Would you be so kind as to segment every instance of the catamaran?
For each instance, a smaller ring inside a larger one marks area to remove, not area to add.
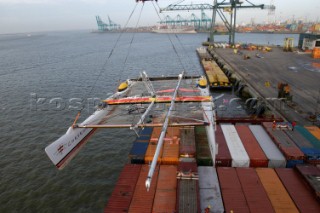
[[[215,162],[216,145],[215,140],[215,116],[213,99],[210,95],[207,81],[204,77],[198,76],[188,76],[183,72],[176,77],[169,77],[149,78],[145,72],[141,72],[139,78],[135,79],[129,79],[119,85],[118,91],[103,101],[92,115],[79,124],[77,116],[73,124],[68,128],[67,132],[51,144],[46,147],[45,151],[55,166],[59,169],[63,169],[87,142],[91,135],[99,128],[129,128],[138,135],[141,129],[145,127],[162,127],[160,135],[158,139],[157,146],[146,181],[146,188],[149,189],[154,171],[160,151],[164,141],[167,129],[170,126],[184,127],[189,126],[205,126],[213,162]]]

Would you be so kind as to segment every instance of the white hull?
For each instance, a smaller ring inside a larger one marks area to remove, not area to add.
[[[215,162],[217,150],[215,136],[215,132],[216,126],[215,119],[214,104],[213,102],[202,102],[201,104],[203,109],[203,113],[204,119],[210,124],[206,126],[205,127],[206,131],[208,140],[208,144],[210,149],[211,155],[213,162],[213,167],[215,164]],[[208,87],[204,89],[201,89],[201,95],[204,96],[210,95]]]
[[[198,33],[194,30],[192,29],[155,29],[151,31],[154,33],[170,34],[193,34]]]
[[[95,128],[77,128],[69,127],[66,133],[45,148],[46,153],[50,159],[59,169],[63,169],[80,150],[86,143],[90,137],[96,130]],[[113,106],[108,106],[102,109],[98,109],[90,116],[84,121],[79,126],[92,125],[96,125],[100,123],[106,115],[112,111]],[[128,89],[122,92],[118,92],[109,97],[108,99],[120,97],[124,96],[130,88],[135,82],[130,82]]]

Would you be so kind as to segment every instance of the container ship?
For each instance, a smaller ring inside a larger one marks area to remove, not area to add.
[[[138,79],[128,79],[120,85],[117,92],[103,101],[99,108],[83,122],[78,123],[78,117],[65,134],[47,147],[45,151],[57,168],[62,169],[85,144],[97,128],[129,128],[136,132],[137,136],[128,155],[128,162],[124,167],[106,204],[104,212],[268,212],[320,212],[319,176],[320,148],[320,129],[314,126],[293,126],[287,123],[281,118],[236,118],[225,120],[215,115],[215,97],[211,95],[207,78],[199,76],[188,76],[182,73],[175,77],[149,77],[143,72]]]
[[[153,33],[170,34],[194,34],[198,32],[193,28],[195,27],[189,26],[177,26],[163,25],[165,26],[160,26],[152,30]]]

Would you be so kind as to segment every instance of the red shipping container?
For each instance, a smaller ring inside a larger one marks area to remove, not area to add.
[[[119,212],[127,212],[129,208],[138,178],[140,173],[141,167],[141,165],[133,164],[129,164],[125,165],[122,171],[119,176],[118,180],[112,193],[104,210],[104,213]]]
[[[197,163],[195,162],[179,162],[179,163],[177,168],[178,172],[184,172],[182,173],[192,172],[197,173],[198,171]]]
[[[177,171],[177,167],[173,165],[161,165],[160,168],[159,173],[156,190],[155,196],[153,204],[152,212],[175,212],[176,204],[176,196],[177,180],[176,175]]]
[[[151,185],[149,191],[147,191],[145,184],[145,182],[147,178],[149,170],[149,165],[142,165],[138,180],[136,186],[130,206],[128,212],[133,213],[149,213],[152,211],[152,207],[158,178],[159,167],[157,166],[155,170],[152,178]]]
[[[250,210],[250,212],[269,213],[275,212],[267,194],[254,168],[236,168],[236,171],[239,179]]]
[[[177,189],[177,212],[183,212],[187,213],[189,212],[191,213],[200,212],[200,200],[199,191],[198,180],[190,178],[195,177],[194,178],[198,176],[198,170],[197,163],[195,162],[179,162],[177,169],[178,173],[179,174],[183,174],[187,176],[188,178],[188,175],[190,179],[182,179],[178,180]]]
[[[239,180],[235,168],[227,167],[217,167],[217,172],[220,185],[221,192],[225,209],[226,212],[230,212],[232,211],[238,213],[246,213],[250,212],[248,205]]]
[[[268,160],[266,156],[261,148],[259,144],[256,140],[254,135],[252,133],[248,126],[240,125],[236,125],[235,127],[248,155],[250,159],[250,167],[268,167]]]
[[[215,134],[216,136],[216,142],[218,145],[218,152],[216,156],[215,162],[215,166],[218,167],[218,166],[225,167],[231,167],[232,161],[231,155],[229,150],[224,136],[221,128],[220,125],[217,125]]]
[[[313,195],[309,188],[303,180],[301,176],[295,170],[286,168],[277,168],[275,170],[289,194],[295,203],[298,208],[300,212],[305,213],[316,212],[320,212],[320,204]]]
[[[288,160],[304,160],[304,154],[295,144],[283,131],[276,129],[274,130],[272,127],[272,123],[270,122],[263,122],[262,124],[263,126],[266,130],[269,135],[273,140],[279,148],[286,158]]]
[[[309,185],[313,190],[318,199],[320,199],[320,186],[319,181],[320,173],[320,169],[315,166],[311,165],[297,165],[296,168],[299,172],[304,178],[304,179]]]
[[[195,136],[194,127],[190,127],[188,128],[181,128],[180,131],[180,143],[179,156],[184,157],[195,157],[196,151],[195,140]]]

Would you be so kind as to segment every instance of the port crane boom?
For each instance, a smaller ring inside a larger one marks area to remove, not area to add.
[[[238,0],[214,0],[213,5],[209,4],[192,4],[188,5],[176,4],[171,4],[164,8],[160,9],[160,12],[173,11],[180,11],[184,10],[188,11],[193,10],[212,10],[212,19],[210,37],[210,41],[214,43],[214,34],[216,18],[216,14],[218,14],[224,23],[228,30],[229,36],[229,44],[234,45],[235,41],[235,34],[237,13],[237,9],[245,9],[254,8],[267,9],[270,11],[275,11],[275,5],[255,4],[247,0],[242,1]],[[228,12],[230,15],[230,22],[226,17],[223,12]]]

